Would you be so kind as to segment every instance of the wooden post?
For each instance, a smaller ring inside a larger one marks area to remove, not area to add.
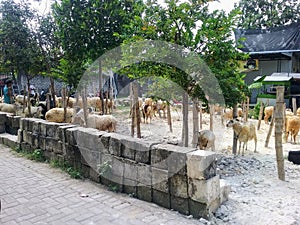
[[[276,101],[275,116],[274,114],[275,120],[275,143],[276,155],[277,163],[278,175],[279,179],[284,181],[285,179],[284,160],[283,156],[282,141],[283,121],[283,117],[284,97],[284,87],[279,85],[276,89]]]
[[[296,98],[292,98],[292,102],[293,112],[295,116],[297,113],[297,109]]]
[[[265,147],[268,147],[269,142],[270,138],[274,125],[274,113],[271,120],[271,122],[267,136],[265,143]],[[274,112],[275,110],[276,106],[275,108],[274,106]]]
[[[264,105],[262,101],[260,107],[259,117],[258,120],[259,118],[258,122],[257,129],[258,131],[260,128],[262,118],[264,107]]]

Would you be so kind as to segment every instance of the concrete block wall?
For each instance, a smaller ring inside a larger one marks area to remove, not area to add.
[[[69,124],[53,123],[38,119],[21,118],[18,133],[18,140],[21,148],[27,150],[42,149],[47,160],[57,160],[61,162],[66,162],[82,172],[84,177],[111,187],[115,190],[132,195],[142,200],[155,203],[166,208],[173,209],[187,215],[192,215],[196,218],[208,218],[219,207],[222,202],[227,200],[230,189],[216,174],[217,153],[206,151],[199,151],[189,148],[166,144],[154,143],[114,133],[108,133],[90,128],[84,128]]]

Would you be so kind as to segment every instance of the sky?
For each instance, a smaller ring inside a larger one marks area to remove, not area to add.
[[[211,11],[218,9],[219,10],[223,10],[226,12],[230,12],[234,7],[234,3],[236,3],[240,0],[218,0],[220,1],[209,2]],[[50,11],[51,0],[43,0],[39,2],[39,3],[33,0],[28,0],[32,2],[32,6],[33,5],[38,9],[41,14],[44,14]],[[159,2],[164,2],[164,0],[159,0]]]

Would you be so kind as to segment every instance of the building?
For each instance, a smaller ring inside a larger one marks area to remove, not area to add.
[[[247,67],[245,82],[249,85],[253,84],[255,82],[259,82],[261,77],[268,80],[268,85],[274,79],[274,84],[280,82],[281,78],[284,82],[287,78],[283,77],[293,77],[294,80],[290,80],[293,84],[293,91],[300,88],[297,88],[298,82],[293,82],[298,79],[298,73],[300,73],[300,22],[289,25],[267,29],[235,30],[235,37],[236,41],[241,40],[242,48],[239,49],[246,53],[249,53],[250,57],[244,66]],[[262,90],[258,88],[252,89],[252,94],[250,102],[254,105],[257,101],[257,97]],[[265,78],[273,74],[272,78]],[[282,73],[282,79],[280,76],[278,73]],[[300,89],[299,92],[294,94],[300,94]]]

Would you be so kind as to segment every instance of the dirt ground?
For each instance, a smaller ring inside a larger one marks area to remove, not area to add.
[[[245,152],[245,156],[234,156],[232,153],[233,132],[232,128],[227,128],[221,124],[220,116],[216,116],[214,120],[214,132],[216,136],[216,151],[221,155],[218,166],[218,172],[221,178],[231,185],[231,192],[229,196],[229,200],[222,204],[211,221],[206,223],[211,224],[260,225],[293,225],[300,224],[300,165],[295,165],[287,160],[288,152],[292,150],[300,150],[299,137],[296,145],[289,142],[283,144],[283,150],[285,158],[285,181],[278,180],[276,159],[274,130],[273,130],[268,147],[264,147],[269,126],[262,121],[260,130],[256,131],[258,139],[257,146],[258,153],[254,153],[254,141],[248,142],[248,151]],[[142,134],[142,138],[146,140],[157,140],[174,143],[180,143],[182,123],[182,117],[180,109],[172,108],[172,118],[173,132],[171,133],[167,124],[167,120],[157,116],[152,119],[151,123],[141,125]],[[117,108],[114,113],[118,120],[117,133],[121,133],[126,135],[130,135],[131,124],[128,111]],[[203,115],[203,129],[209,129],[209,114]],[[192,115],[190,110],[189,121],[190,134],[189,143],[192,141]],[[257,126],[257,120],[249,120]]]

